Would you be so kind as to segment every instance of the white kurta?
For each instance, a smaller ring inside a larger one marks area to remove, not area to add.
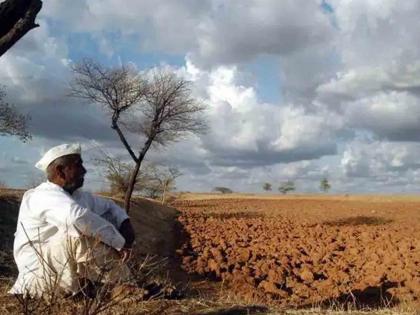
[[[86,192],[76,191],[71,195],[54,183],[46,182],[33,189],[27,191],[23,197],[19,212],[14,244],[14,256],[19,272],[18,278],[9,293],[16,294],[24,294],[27,290],[26,284],[31,283],[35,274],[42,266],[39,258],[33,247],[41,249],[54,240],[54,236],[62,234],[71,237],[79,237],[83,235],[93,237],[117,250],[121,249],[126,241],[117,229],[128,216],[124,210],[110,200],[96,196]]]

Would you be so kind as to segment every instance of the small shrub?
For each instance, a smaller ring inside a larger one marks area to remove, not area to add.
[[[230,194],[234,192],[230,189],[226,187],[215,187],[213,190],[213,191],[222,193],[223,194]]]

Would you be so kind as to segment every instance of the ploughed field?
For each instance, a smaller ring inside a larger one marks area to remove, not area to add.
[[[178,252],[182,258],[182,266],[188,272],[201,274],[215,280],[223,281],[223,286],[242,299],[257,302],[272,303],[285,306],[340,305],[379,307],[408,303],[418,307],[420,299],[420,201],[413,199],[358,198],[346,197],[305,198],[292,197],[276,199],[235,199],[179,200],[174,204],[182,213],[179,219],[185,231],[185,242]]]

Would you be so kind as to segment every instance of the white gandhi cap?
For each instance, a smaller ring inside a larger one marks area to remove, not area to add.
[[[63,156],[73,154],[81,154],[81,148],[79,143],[74,143],[76,144],[64,144],[54,147],[47,151],[44,155],[35,165],[35,167],[45,172],[46,172],[47,168],[51,162],[52,162],[56,159]]]

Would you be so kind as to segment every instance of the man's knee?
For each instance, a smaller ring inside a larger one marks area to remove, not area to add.
[[[101,257],[103,256],[114,259],[118,257],[117,251],[96,239],[92,237],[85,236],[81,234],[71,234],[64,232],[57,232],[50,240],[46,249],[51,253],[53,257],[60,257],[65,256],[69,259],[73,260],[78,263],[87,261],[97,257]]]

